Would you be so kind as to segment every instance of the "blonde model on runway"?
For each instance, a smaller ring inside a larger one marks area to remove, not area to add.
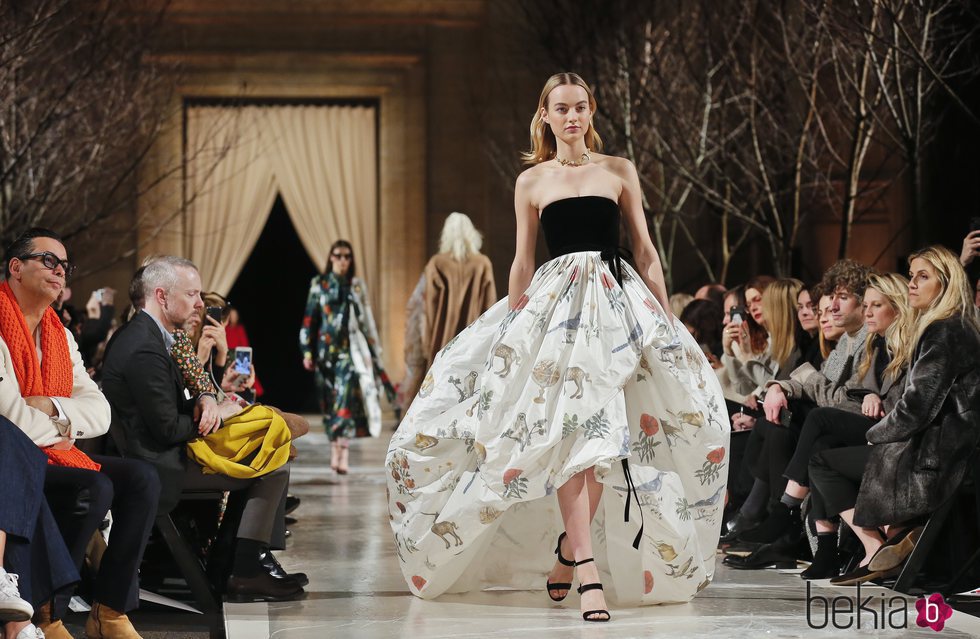
[[[418,395],[391,442],[386,458],[389,511],[401,567],[412,592],[423,598],[485,588],[542,589],[559,602],[578,580],[584,620],[609,621],[605,595],[621,606],[688,601],[711,580],[724,503],[728,460],[729,424],[719,384],[699,346],[670,313],[660,261],[646,228],[636,167],[625,159],[599,154],[600,140],[591,124],[596,105],[591,91],[578,75],[563,72],[547,80],[531,125],[532,149],[524,158],[533,166],[519,176],[515,189],[517,239],[507,298],[501,300],[442,349],[424,379]],[[553,259],[534,271],[534,245],[541,225]],[[621,218],[630,236],[637,270],[626,263],[618,243]]]

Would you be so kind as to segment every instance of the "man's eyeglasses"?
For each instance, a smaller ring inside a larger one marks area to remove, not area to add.
[[[331,258],[335,259],[352,260],[352,253],[332,253]]]
[[[61,260],[58,256],[51,252],[46,251],[44,252],[34,253],[17,256],[22,261],[33,259],[40,260],[43,266],[48,269],[53,271],[60,265],[64,272],[66,278],[70,277],[76,270],[76,266],[72,264],[67,259]]]

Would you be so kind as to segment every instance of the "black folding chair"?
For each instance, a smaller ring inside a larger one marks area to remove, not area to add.
[[[962,505],[965,497],[973,496],[976,508],[976,517],[974,533],[980,532],[980,446],[974,452],[968,462],[967,471],[960,485],[952,496],[948,499],[930,516],[916,545],[903,567],[892,588],[897,591],[907,594],[912,594],[918,583],[922,570],[947,524],[951,523],[950,515],[958,505]],[[930,585],[930,589],[947,596],[978,585],[974,583],[964,583],[964,580],[980,562],[980,548],[977,548],[964,563],[957,562],[959,568],[951,580],[937,586]]]
[[[217,612],[221,609],[220,600],[216,596],[201,560],[178,528],[173,518],[169,513],[156,517],[155,526],[168,550],[171,554],[195,601],[202,612],[209,613]],[[221,500],[223,496],[223,491],[184,491],[181,495],[181,501]]]

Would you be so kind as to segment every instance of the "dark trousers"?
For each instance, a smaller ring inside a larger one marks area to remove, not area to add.
[[[760,418],[752,429],[752,440],[749,447],[756,460],[751,468],[752,476],[767,483],[769,487],[770,504],[777,502],[784,493],[786,482],[784,472],[795,450],[801,427],[792,422],[788,427],[772,423]]]
[[[66,588],[80,579],[43,494],[47,458],[33,442],[15,425],[0,415],[0,470],[5,478],[5,489],[0,492],[0,529],[7,534],[3,563],[5,570],[19,576],[18,586],[21,597],[36,606],[48,601],[55,592]]]
[[[730,440],[728,488],[730,497],[726,508],[733,509],[732,512],[738,509],[748,496],[754,482],[750,469],[751,463],[755,460],[749,458],[749,445],[751,437],[751,431],[732,431]]]
[[[90,538],[98,530],[108,511],[112,510],[112,525],[108,547],[103,556],[94,585],[94,600],[120,612],[126,612],[138,607],[139,595],[138,570],[154,520],[160,493],[160,482],[154,466],[140,460],[106,456],[92,456],[102,466],[100,471],[54,466],[49,466],[45,483],[45,490],[76,567],[80,570]],[[67,603],[60,597],[55,600],[55,617],[65,614]]]
[[[283,549],[285,545],[285,502],[289,481],[289,463],[276,470],[260,477],[248,479],[233,478],[223,474],[204,474],[200,465],[188,459],[183,485],[184,490],[223,490],[244,492],[244,501],[241,518],[237,525],[235,537],[253,540],[269,546],[273,549]]]
[[[829,519],[855,506],[864,470],[870,455],[871,446],[866,445],[827,449],[812,455],[809,465],[809,473],[812,495],[817,495],[824,513],[813,512],[815,519]]]
[[[863,445],[867,443],[866,433],[878,421],[863,415],[834,408],[819,407],[811,411],[804,422],[795,451],[785,471],[785,477],[794,481],[803,486],[809,486],[808,468],[811,456],[815,453],[827,449]]]

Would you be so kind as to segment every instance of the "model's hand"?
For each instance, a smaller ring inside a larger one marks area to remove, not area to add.
[[[314,363],[312,359],[313,358],[304,358],[303,363],[304,368],[308,371],[313,371],[314,369]]]
[[[774,384],[767,390],[763,405],[767,421],[776,424],[780,423],[779,417],[781,409],[788,409],[788,401],[782,388],[779,384]]]
[[[58,413],[57,409],[51,399],[46,396],[29,396],[24,398],[25,402],[30,406],[46,414],[51,417],[57,417]]]
[[[961,264],[965,267],[972,263],[975,258],[980,254],[980,230],[976,230],[971,232],[964,238],[960,258]]]
[[[862,404],[862,414],[870,418],[879,419],[884,417],[883,404],[881,398],[872,392],[864,397]]]
[[[200,397],[195,408],[195,420],[198,421],[198,431],[201,436],[206,436],[220,428],[221,419],[216,400],[213,396],[206,395]]]

